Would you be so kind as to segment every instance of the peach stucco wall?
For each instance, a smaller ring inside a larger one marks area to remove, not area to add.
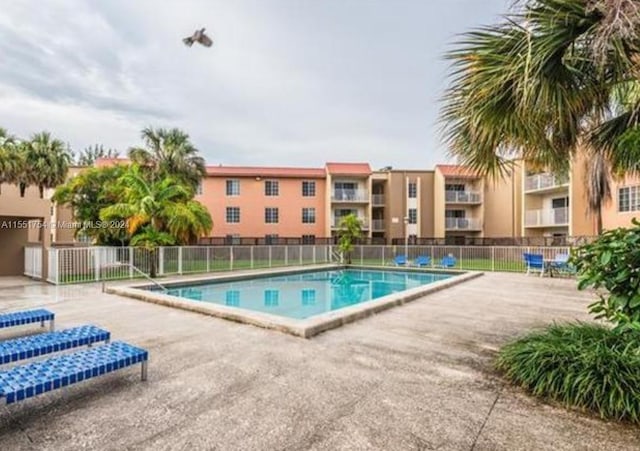
[[[285,178],[228,177],[215,177],[209,176],[203,180],[203,194],[196,196],[197,200],[204,204],[210,212],[213,220],[213,228],[209,235],[214,236],[238,235],[246,237],[263,237],[269,234],[276,234],[282,237],[299,237],[303,235],[327,236],[325,230],[325,199],[326,187],[324,179]],[[240,224],[226,224],[226,207],[240,207]],[[226,196],[226,182],[229,178],[240,180],[240,196]],[[279,222],[275,224],[265,224],[265,210],[268,206],[279,208]],[[312,197],[302,197],[302,180],[313,180],[316,184],[316,195]],[[265,180],[277,180],[279,184],[279,196],[265,196]],[[315,224],[302,224],[302,208],[315,208],[316,218]]]
[[[640,176],[627,176],[625,179],[612,183],[611,190],[612,198],[603,211],[602,217],[603,221],[603,228],[606,230],[621,227],[629,227],[632,225],[631,220],[634,218],[640,219],[640,212],[618,212],[618,188],[626,186],[640,186]]]

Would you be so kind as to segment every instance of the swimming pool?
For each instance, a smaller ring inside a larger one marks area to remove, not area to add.
[[[342,269],[338,270],[326,270],[272,277],[264,277],[232,282],[218,282],[169,288],[166,294],[197,301],[217,304],[297,319],[304,319],[324,313],[337,310],[392,294],[450,278],[453,274],[441,273],[405,272],[374,270]]]
[[[422,297],[428,294],[482,275],[478,272],[442,271],[404,268],[350,267],[335,264],[312,268],[304,267],[246,271],[237,273],[208,275],[206,279],[194,278],[189,280],[179,279],[162,282],[168,291],[159,290],[152,284],[105,287],[106,292],[120,295],[152,303],[279,331],[306,338]]]

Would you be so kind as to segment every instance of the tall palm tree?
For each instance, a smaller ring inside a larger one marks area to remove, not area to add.
[[[362,236],[362,223],[355,214],[352,213],[342,217],[338,225],[339,227],[338,233],[339,237],[338,246],[339,250],[346,259],[348,264],[352,264],[352,254],[355,242]]]
[[[640,63],[640,6],[636,0],[525,0],[518,3],[506,20],[496,25],[484,27],[465,34],[447,57],[452,60],[452,81],[445,95],[441,117],[444,127],[444,135],[452,154],[462,162],[485,174],[501,176],[516,157],[556,172],[565,172],[578,151],[585,152],[591,164],[586,184],[591,212],[596,212],[609,195],[609,189],[602,183],[607,174],[638,170],[640,148],[621,145],[624,135],[640,125],[640,97],[633,94],[638,92]]]
[[[147,127],[142,132],[142,136],[145,146],[129,149],[129,157],[133,162],[151,170],[153,180],[169,175],[189,184],[192,188],[196,187],[206,172],[205,159],[200,156],[197,148],[190,142],[189,135],[176,128],[168,129]]]
[[[78,165],[83,166],[92,166],[98,158],[116,158],[119,156],[119,152],[113,148],[105,149],[103,145],[95,144],[95,145],[87,147],[77,155],[76,161]]]
[[[16,142],[15,137],[9,134],[5,129],[0,127],[0,195],[1,193],[1,184],[13,181],[16,168],[15,150]]]
[[[71,155],[65,145],[61,140],[52,138],[50,132],[42,132],[33,135],[30,141],[24,142],[20,147],[21,158],[18,178],[18,182],[20,186],[21,196],[23,196],[27,185],[32,184],[38,186],[41,199],[43,197],[45,188],[54,188],[65,181],[71,159]]]

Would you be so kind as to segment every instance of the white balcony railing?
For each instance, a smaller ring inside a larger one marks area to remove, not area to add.
[[[332,193],[332,200],[342,202],[368,202],[368,194],[367,190],[360,190],[338,189],[334,189]]]
[[[377,231],[385,230],[385,220],[383,219],[373,219],[371,222],[372,226],[372,230]]]
[[[377,206],[384,205],[385,201],[385,195],[383,194],[372,194],[372,205]]]
[[[341,217],[334,217],[332,218],[331,227],[334,228],[338,228],[340,227]],[[368,229],[369,227],[369,222],[366,218],[362,217],[358,217],[359,220],[363,229]]]
[[[482,198],[480,192],[470,191],[445,191],[445,199],[447,203],[482,203]]]
[[[556,208],[529,210],[525,211],[525,226],[561,226],[568,225],[569,221],[569,210],[566,206],[561,208]]]
[[[553,188],[565,185],[568,183],[568,179],[566,176],[558,177],[552,174],[548,173],[543,173],[534,175],[527,176],[525,182],[525,191],[534,191],[546,189]]]
[[[445,226],[446,230],[481,230],[481,223],[479,219],[475,218],[445,218]]]

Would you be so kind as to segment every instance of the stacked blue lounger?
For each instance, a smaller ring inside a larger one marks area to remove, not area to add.
[[[142,380],[146,380],[148,355],[146,350],[121,342],[109,343],[111,332],[91,325],[87,325],[54,332],[50,332],[0,341],[0,365],[85,346],[90,348],[49,358],[45,360],[23,364],[0,372],[0,398],[4,398],[8,405],[28,398],[140,363],[142,367]],[[48,321],[53,325],[54,314],[46,310],[31,310],[0,315],[0,328],[16,326],[32,323]],[[90,346],[102,342],[107,343],[94,347]]]

